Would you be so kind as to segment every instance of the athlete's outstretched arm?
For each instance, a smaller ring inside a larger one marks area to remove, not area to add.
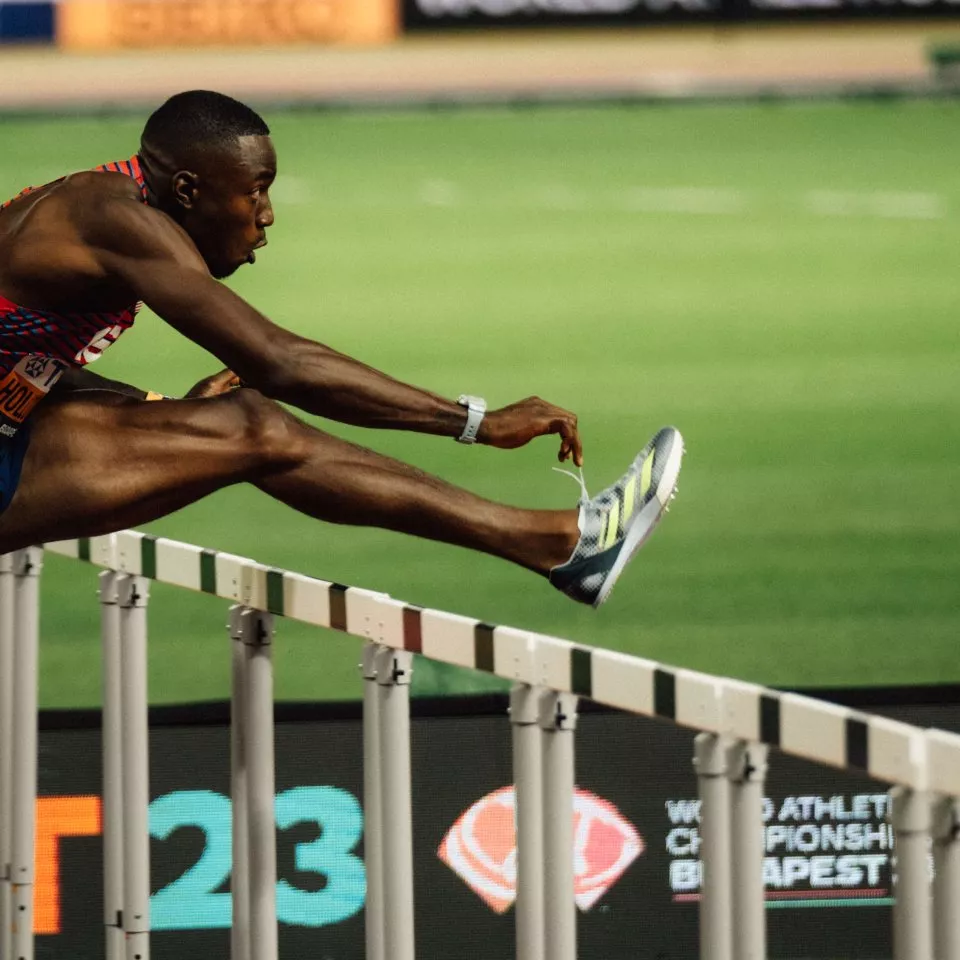
[[[105,276],[121,279],[129,288],[132,298],[143,300],[166,321],[235,370],[242,381],[269,396],[322,416],[359,426],[407,430],[452,437],[461,434],[467,417],[463,407],[434,393],[401,382],[331,348],[281,328],[211,276],[190,238],[168,216],[136,203],[117,201],[104,205],[94,226],[93,248]],[[487,413],[478,436],[479,442],[502,448],[516,448],[541,435],[556,434],[561,438],[559,458],[582,463],[582,449],[575,415],[535,397]]]

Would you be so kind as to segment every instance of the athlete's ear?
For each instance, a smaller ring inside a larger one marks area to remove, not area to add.
[[[182,170],[174,174],[172,180],[172,192],[175,202],[185,209],[192,209],[196,202],[198,191],[199,177],[193,172]]]

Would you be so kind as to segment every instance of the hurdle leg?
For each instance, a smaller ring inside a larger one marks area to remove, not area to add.
[[[930,852],[932,821],[931,798],[928,793],[895,786],[891,791],[892,803],[892,823],[894,828],[897,861],[893,918],[893,960],[933,960],[933,907],[928,857]]]
[[[149,581],[141,576],[119,575],[117,579],[121,652],[122,716],[122,830],[124,895],[122,916],[127,960],[148,960],[150,923],[149,770],[147,647],[146,605],[148,599]]]
[[[574,739],[577,717],[577,696],[548,690],[540,699],[539,721],[542,739],[543,794],[542,810],[544,845],[544,934],[545,956],[551,960],[577,960],[577,929],[575,897],[574,840],[573,822],[575,777]]]
[[[231,884],[232,919],[231,924],[231,960],[250,960],[249,815],[247,784],[247,750],[246,745],[247,693],[246,649],[243,643],[242,606],[236,604],[230,608],[228,628],[231,641],[231,724],[230,728],[231,758],[232,861]]]
[[[513,765],[515,791],[516,853],[516,960],[545,960],[544,886],[543,777],[542,737],[539,725],[539,704],[543,690],[526,684],[515,684],[511,690],[509,711],[512,731]]]
[[[37,788],[39,579],[43,556],[42,548],[32,547],[14,553],[15,595],[15,635],[13,717],[13,770],[11,803],[12,823],[11,864],[12,957],[16,960],[32,960],[34,953],[33,922],[34,893],[35,817]]]
[[[367,881],[365,911],[366,960],[387,960],[383,908],[383,838],[380,770],[382,762],[379,735],[379,702],[376,660],[380,645],[368,642],[364,646],[361,667],[363,682],[364,822],[364,855]]]
[[[277,874],[272,655],[273,619],[270,614],[246,609],[241,615],[241,631],[246,663],[246,702],[244,736],[247,764],[246,792],[248,813],[250,950],[251,960],[278,960],[278,933],[276,907]]]
[[[716,734],[702,733],[695,738],[694,766],[697,774],[701,804],[701,845],[702,877],[700,911],[700,960],[733,960],[732,944],[731,843],[730,835],[731,815],[730,782],[727,776],[727,742]]]
[[[123,809],[122,758],[123,740],[120,617],[116,572],[107,570],[99,574],[99,597],[101,608],[102,694],[102,827],[104,870],[104,903],[105,953],[107,960],[122,960],[125,953],[123,921]]]
[[[382,647],[376,655],[380,756],[382,849],[384,930],[391,960],[415,960],[410,742],[409,688],[412,672],[412,653]]]
[[[11,806],[13,731],[14,607],[14,578],[13,555],[0,555],[0,960],[11,960],[11,906],[10,867],[12,838],[11,834],[12,818]]]
[[[733,919],[733,955],[739,960],[766,960],[766,916],[763,865],[764,860],[763,799],[767,765],[768,748],[764,745],[739,741],[729,748],[727,775],[731,784],[731,823]]]
[[[939,799],[934,808],[934,858],[935,880],[934,893],[935,957],[939,960],[960,960],[960,799],[949,797]]]

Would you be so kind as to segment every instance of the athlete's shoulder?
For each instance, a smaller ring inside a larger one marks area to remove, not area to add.
[[[143,203],[140,187],[134,179],[123,174],[110,172],[82,171],[68,175],[58,182],[55,194],[72,205],[80,208],[93,207],[112,200],[128,200]]]
[[[144,203],[137,183],[124,175],[93,173],[91,187],[97,191],[94,203],[89,196],[76,220],[79,235],[109,273],[123,261],[128,266],[134,262],[175,261],[184,265],[202,263],[193,241],[174,219],[159,209]],[[127,184],[117,183],[105,188],[98,186],[99,180],[127,180]]]

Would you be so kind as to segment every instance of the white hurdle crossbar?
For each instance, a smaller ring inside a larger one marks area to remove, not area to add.
[[[510,679],[517,836],[517,960],[575,960],[577,954],[573,856],[574,746],[578,697],[697,731],[694,762],[702,800],[701,959],[706,960],[765,960],[762,807],[768,748],[891,783],[897,859],[894,916],[894,960],[960,960],[960,735],[915,727],[816,700],[439,611],[416,608],[382,594],[270,568],[247,559],[126,530],[115,535],[48,544],[46,550],[105,567],[100,586],[104,664],[105,931],[107,960],[149,960],[149,854],[146,665],[146,605],[149,580],[205,592],[229,601],[233,673],[231,739],[233,819],[233,960],[277,960],[276,871],[271,648],[275,615],[363,638],[365,856],[367,868],[366,924],[368,960],[413,960],[415,953],[410,765],[409,686],[414,654]],[[0,559],[0,786],[0,960],[32,960],[33,844],[36,787],[38,582],[43,550],[34,547]],[[936,869],[930,882],[930,849]]]

